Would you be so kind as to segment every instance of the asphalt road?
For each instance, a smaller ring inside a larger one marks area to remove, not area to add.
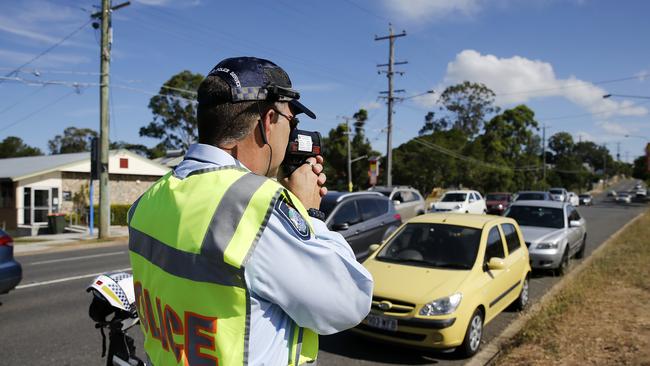
[[[0,365],[103,365],[105,361],[101,359],[101,336],[86,313],[92,296],[84,290],[95,274],[129,268],[126,243],[98,248],[72,250],[17,256],[24,269],[24,278],[19,288],[0,298]],[[337,335],[321,337],[321,349],[318,362],[323,365],[406,365],[461,364],[465,361],[457,359],[450,353],[422,352],[373,342],[346,332]],[[621,205],[602,199],[597,199],[593,207],[579,207],[580,213],[586,218],[588,227],[588,255],[613,233],[648,207],[644,204]],[[547,273],[535,274],[530,287],[532,301],[536,300],[559,279]],[[485,328],[485,342],[501,332],[519,314],[512,312],[504,312]],[[142,354],[142,337],[138,327],[129,332],[135,337],[140,356]],[[620,188],[629,189],[634,184],[626,181]]]

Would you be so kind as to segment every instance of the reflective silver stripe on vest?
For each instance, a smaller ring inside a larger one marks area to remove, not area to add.
[[[209,225],[202,244],[201,250],[201,254],[207,256],[215,258],[220,258],[223,262],[223,255],[228,245],[232,239],[248,205],[255,193],[269,178],[251,173],[244,175],[237,180],[227,189],[217,207]]]
[[[173,275],[195,281],[212,283],[226,286],[245,287],[244,281],[239,271],[219,260],[198,254],[182,251],[167,245],[150,236],[129,226],[129,249],[133,252],[141,256],[156,266],[168,273]]]
[[[299,365],[302,343],[304,328],[300,327],[298,332],[298,336],[296,350],[294,362],[295,365]]]

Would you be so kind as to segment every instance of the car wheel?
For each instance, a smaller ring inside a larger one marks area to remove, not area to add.
[[[576,259],[580,259],[584,258],[586,247],[586,234],[583,238],[580,248],[576,254],[575,257]]]
[[[466,357],[470,357],[477,353],[479,349],[482,338],[483,330],[483,312],[477,308],[470,319],[463,342],[457,350],[462,356]]]
[[[555,270],[557,276],[564,276],[567,272],[568,274],[569,264],[569,259],[570,261],[568,246],[565,250],[558,268]]]
[[[525,309],[528,306],[529,302],[529,280],[528,275],[527,275],[524,280],[522,286],[519,296],[515,301],[514,306],[516,310],[521,311]]]
[[[465,213],[468,214],[469,212],[467,209]]]

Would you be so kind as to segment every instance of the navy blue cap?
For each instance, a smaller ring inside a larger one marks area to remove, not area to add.
[[[312,118],[316,118],[314,113],[298,101],[300,93],[291,88],[291,82],[287,73],[277,65],[268,60],[252,57],[237,57],[225,59],[219,63],[209,72],[208,76],[217,76],[230,86],[231,93],[230,100],[234,103],[248,101],[288,102],[294,114],[304,113]]]

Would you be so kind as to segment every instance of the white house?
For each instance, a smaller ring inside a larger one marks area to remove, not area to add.
[[[79,153],[0,159],[0,226],[9,230],[26,229],[34,230],[47,225],[47,216],[51,213],[70,213],[73,209],[72,199],[75,193],[82,194],[89,183],[90,173],[90,152]],[[112,150],[109,154],[109,195],[111,204],[131,204],[157,180],[168,172],[169,168],[126,150]],[[96,205],[99,201],[99,184],[95,179],[93,201]]]

